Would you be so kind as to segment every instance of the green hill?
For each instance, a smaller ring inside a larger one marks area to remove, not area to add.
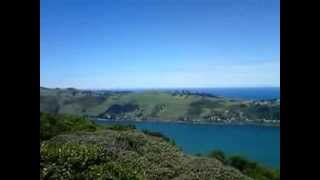
[[[227,156],[221,151],[214,150],[205,156],[201,155],[197,156],[188,155],[183,153],[180,148],[176,146],[173,140],[158,132],[153,132],[146,130],[139,131],[132,125],[98,125],[86,118],[69,115],[56,115],[45,113],[40,113],[40,180],[67,179],[79,179],[145,180],[207,180],[211,179],[220,180],[249,180],[252,178],[256,180],[280,180],[280,171],[272,169],[262,166],[258,163],[239,156]]]
[[[191,180],[195,179],[204,180],[210,179],[223,180],[245,180],[250,178],[244,175],[238,170],[232,167],[225,165],[215,158],[197,157],[184,154],[179,148],[158,133],[140,132],[133,127],[119,126],[108,126],[104,127],[96,125],[88,120],[71,116],[57,116],[40,113],[41,134],[40,163],[40,179],[100,179],[129,180],[170,180]]]
[[[122,120],[137,120],[182,121],[221,122],[231,121],[238,122],[238,121],[245,122],[266,122],[279,123],[280,115],[280,102],[275,100],[263,101],[259,101],[237,100],[205,94],[193,93],[187,91],[173,92],[150,91],[136,92],[122,91],[124,92],[102,91],[90,91],[78,90],[73,88],[63,89],[52,89],[40,87],[40,111],[45,112],[63,114],[69,114],[86,116]]]

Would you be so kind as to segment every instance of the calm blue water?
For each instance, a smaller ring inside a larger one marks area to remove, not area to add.
[[[280,166],[280,129],[275,127],[263,127],[251,125],[224,125],[202,124],[172,123],[148,122],[135,122],[136,127],[139,129],[148,129],[154,131],[160,132],[175,140],[176,144],[182,148],[184,152],[191,154],[200,153],[207,154],[210,150],[217,149],[223,150],[228,155],[243,155],[250,159],[255,160],[267,166],[279,168]],[[108,121],[100,121],[99,119],[98,123],[118,123],[120,122]],[[126,124],[129,122],[121,122]]]

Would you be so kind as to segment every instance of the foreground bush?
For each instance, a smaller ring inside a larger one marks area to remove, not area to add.
[[[95,132],[78,132],[69,134],[59,135],[52,138],[41,143],[40,158],[40,180],[69,179],[79,180],[83,179],[112,180],[192,180],[196,179],[203,180],[213,179],[218,180],[251,180],[233,167],[229,167],[224,165],[216,159],[201,157],[190,156],[183,153],[176,147],[161,138],[155,138],[137,131],[119,131],[107,129]]]
[[[190,156],[182,153],[180,149],[172,144],[171,140],[162,134],[148,131],[144,131],[144,134],[135,130],[133,126],[112,125],[106,126],[100,126],[84,118],[65,115],[53,115],[40,113],[41,134],[40,149],[40,180],[72,179],[77,180],[88,180],[92,179],[103,180],[161,180],[165,179],[184,180],[192,180],[196,179],[201,180],[213,179],[218,180],[251,180],[234,168],[223,165],[219,160],[209,158]]]
[[[211,151],[208,155],[209,157],[218,159],[219,160],[223,163],[225,164],[227,160],[225,155],[223,151],[219,150],[215,150]]]
[[[170,141],[170,138],[159,132],[156,132],[145,129],[144,129],[141,131],[145,134],[152,136],[159,137],[163,139],[168,142]]]
[[[112,179],[131,180],[135,180],[142,179],[138,173],[131,168],[127,167],[125,164],[121,164],[112,162],[110,157],[106,154],[102,146],[89,144],[68,143],[59,145],[53,144],[42,144],[41,149],[40,179]]]
[[[239,156],[231,156],[228,160],[228,164],[238,169],[245,174],[255,179],[260,180],[279,180],[280,178],[280,171],[263,166],[253,161],[251,161],[243,157]]]
[[[108,129],[116,130],[121,131],[131,130],[136,129],[135,125],[131,124],[127,125],[113,124],[115,125],[106,125],[105,127]]]
[[[120,131],[124,131],[136,129],[135,125],[122,125],[118,124],[110,125],[99,125],[94,122],[84,117],[75,116],[71,115],[65,115],[67,114],[62,115],[52,114],[40,112],[40,140],[47,140],[51,138],[60,134],[72,133],[82,131],[89,132],[93,132],[97,130],[108,129],[110,129]]]
[[[159,132],[150,131],[150,130],[145,129],[141,131],[143,132],[143,133],[151,136],[158,137],[159,137],[173,145],[176,145],[176,142],[172,139],[171,139],[165,135]]]
[[[68,115],[57,115],[45,113],[40,112],[40,140],[47,140],[55,136],[60,134],[73,132],[80,131],[87,131],[91,132],[95,131],[100,127],[97,125],[93,122],[83,117],[80,117]]]
[[[247,159],[247,158],[240,156],[234,156],[226,157],[223,151],[218,150],[214,150],[208,154],[208,157],[215,158],[219,160],[226,165],[228,165],[238,169],[239,170],[243,173],[255,179],[256,180],[280,180],[280,172],[281,171],[270,168],[261,165],[256,162]]]

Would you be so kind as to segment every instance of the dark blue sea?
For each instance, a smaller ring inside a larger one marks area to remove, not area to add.
[[[201,153],[205,154],[212,150],[217,149],[224,151],[228,155],[241,155],[253,160],[260,162],[260,163],[271,167],[280,168],[280,129],[275,127],[266,127],[251,125],[225,125],[203,124],[175,123],[147,122],[120,122],[126,124],[135,124],[137,128],[141,130],[144,129],[160,132],[175,140],[176,144],[182,148],[184,152],[191,154]],[[97,120],[98,123],[120,123],[113,121]]]

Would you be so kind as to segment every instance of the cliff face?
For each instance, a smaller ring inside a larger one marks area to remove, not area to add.
[[[121,179],[164,180],[168,179],[181,180],[193,179],[206,180],[212,179],[221,180],[243,180],[250,179],[234,168],[225,166],[219,161],[213,158],[198,157],[187,155],[181,152],[179,148],[159,137],[151,136],[137,131],[133,129],[123,130],[116,130],[105,129],[94,132],[78,132],[70,134],[59,135],[41,143],[41,162],[40,166],[41,175],[41,179],[54,179],[58,178],[71,179]]]

